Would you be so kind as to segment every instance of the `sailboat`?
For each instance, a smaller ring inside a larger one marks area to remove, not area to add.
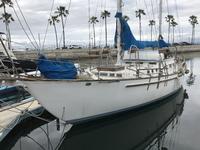
[[[18,73],[30,72],[35,71],[37,67],[35,63],[33,61],[29,60],[20,60],[16,58],[14,54],[11,50],[7,50],[7,47],[5,45],[3,37],[2,39],[2,34],[4,34],[0,32],[0,61],[1,61],[0,65],[0,69],[2,70],[4,69],[3,65],[9,69],[11,73],[12,73],[11,69],[12,71],[13,64],[17,69],[18,67]],[[10,59],[12,59],[13,62],[12,63]]]
[[[123,34],[125,32],[131,35],[128,31],[124,31],[128,25],[124,21],[122,15],[122,0],[117,0],[117,13],[116,18],[117,22],[116,37],[118,53],[117,62],[114,66],[107,66],[91,67],[86,69],[79,74],[74,74],[75,76],[68,79],[63,79],[58,77],[58,73],[65,73],[60,70],[59,72],[49,71],[51,74],[54,73],[54,79],[26,77],[21,78],[21,80],[27,87],[30,92],[41,104],[47,110],[59,119],[68,123],[78,123],[99,118],[118,113],[142,107],[151,104],[174,94],[182,88],[181,80],[185,73],[185,64],[184,60],[169,56],[165,56],[158,51],[154,50],[139,50],[136,45],[131,45],[127,50],[127,41],[124,41]],[[129,42],[131,37],[127,37]]]
[[[15,73],[15,72],[13,69],[13,65],[14,65],[18,73],[22,72],[31,71],[34,66],[36,70],[36,65],[34,62],[30,61],[17,60],[17,59],[14,54],[11,50],[7,50],[5,44],[1,35],[2,34],[0,31],[0,78],[7,78]],[[2,107],[25,100],[26,100],[32,96],[21,86],[16,85],[6,85],[8,84],[4,82],[6,81],[2,81],[1,83],[0,81],[0,107]]]

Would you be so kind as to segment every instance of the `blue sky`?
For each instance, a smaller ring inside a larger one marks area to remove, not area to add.
[[[166,0],[164,0],[163,21],[163,35],[167,41],[167,24],[164,18],[168,13],[174,15],[179,25],[176,30],[176,41],[189,41],[191,37],[191,26],[188,21],[189,16],[193,15],[197,15],[200,20],[200,9],[199,11],[200,1],[198,0],[168,0],[169,4],[167,6]],[[71,0],[70,14],[68,17],[66,25],[66,43],[69,44],[84,44],[88,43],[88,4],[87,0]],[[158,0],[124,0],[123,14],[130,16],[129,24],[136,38],[139,38],[138,20],[135,16],[135,10],[140,9],[144,9],[147,15],[143,17],[142,26],[143,40],[147,40],[150,39],[150,29],[147,22],[151,19],[155,19],[158,24]],[[21,7],[34,34],[36,39],[38,39],[38,34],[40,34],[42,40],[44,38],[48,17],[49,19],[51,5],[53,0],[18,0],[20,7]],[[116,11],[116,0],[91,0],[91,16],[96,15],[99,19],[100,23],[96,25],[97,43],[100,44],[104,44],[104,31],[103,22],[100,18],[101,11],[105,9],[111,12],[111,16],[108,20],[108,39],[110,44],[113,44],[113,39],[115,31],[115,20],[114,16]],[[11,27],[12,39],[17,42],[24,43],[29,43],[24,33],[19,24],[15,15],[13,15],[16,21],[13,23],[11,23]],[[54,32],[53,27],[50,26],[48,31],[47,38],[45,44],[48,45],[54,45],[55,41]],[[54,10],[60,5],[69,6],[69,0],[55,0]],[[197,41],[200,41],[200,24],[196,28],[196,35]],[[0,21],[0,31],[5,31],[4,25]],[[57,26],[59,34],[59,38],[61,35],[61,26],[59,23]],[[157,38],[158,27],[157,25],[154,31],[155,39]],[[14,5],[19,15],[19,12],[15,3]],[[9,12],[13,13],[12,9],[9,9]]]

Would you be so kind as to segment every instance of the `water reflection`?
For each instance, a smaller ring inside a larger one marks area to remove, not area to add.
[[[75,126],[65,135],[65,139],[59,150],[69,149],[72,150],[109,150],[113,149],[116,150],[145,149],[151,149],[156,148],[160,149],[169,148],[169,145],[164,140],[166,139],[168,131],[167,127],[171,125],[171,129],[175,129],[175,127],[179,122],[179,118],[183,111],[184,98],[184,94],[183,89],[171,97],[159,103],[149,106],[144,109],[125,113],[120,115],[110,117],[106,119],[100,120],[86,124]]]
[[[179,126],[179,120],[181,115],[183,111],[184,101],[184,93],[183,89],[177,93],[169,98],[162,101],[158,103],[153,104],[145,108],[127,112],[119,115],[114,115],[107,118],[101,119],[96,121],[78,125],[72,127],[68,124],[65,128],[62,125],[60,131],[57,131],[56,126],[56,121],[46,124],[46,122],[31,118],[32,119],[22,123],[0,144],[0,150],[10,150],[8,149],[17,150],[37,150],[44,149],[48,150],[52,150],[58,148],[61,150],[110,150],[115,149],[113,150],[148,149],[170,149],[173,145],[176,138],[173,134],[177,135],[177,129]],[[70,130],[65,135],[62,139],[63,133],[68,130]],[[49,116],[45,115],[45,117],[49,119],[54,119]]]

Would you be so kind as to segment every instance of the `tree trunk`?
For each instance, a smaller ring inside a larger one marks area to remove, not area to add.
[[[65,45],[65,30],[63,17],[61,14],[62,27],[63,29],[63,48],[67,47]]]
[[[96,37],[95,30],[95,26],[93,22],[93,29],[94,41],[94,49],[96,46]]]
[[[194,44],[195,40],[195,25],[193,25],[192,30],[192,35],[191,44]]]
[[[106,45],[105,45],[107,49],[108,44],[107,46],[107,17],[105,17],[105,41]]]
[[[58,45],[58,40],[57,31],[55,23],[53,24],[55,33],[56,41],[56,48],[58,49],[59,48]]]
[[[173,27],[173,45],[175,41],[175,27]]]

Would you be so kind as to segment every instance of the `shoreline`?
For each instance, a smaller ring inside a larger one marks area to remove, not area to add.
[[[92,50],[84,49],[66,49],[60,50],[62,49],[59,49],[55,50],[48,50],[41,52],[50,59],[61,59],[78,60],[93,59],[100,58],[114,57],[118,56],[117,55],[117,50],[115,49],[90,49]],[[181,46],[171,47],[169,48],[170,52],[175,53],[177,50],[177,53],[185,53],[196,52],[200,52],[200,45],[190,45],[186,46]],[[29,51],[14,51],[15,56],[19,59],[26,60],[36,60],[38,57],[37,51],[33,50]],[[167,50],[165,49],[160,49],[161,52]]]

